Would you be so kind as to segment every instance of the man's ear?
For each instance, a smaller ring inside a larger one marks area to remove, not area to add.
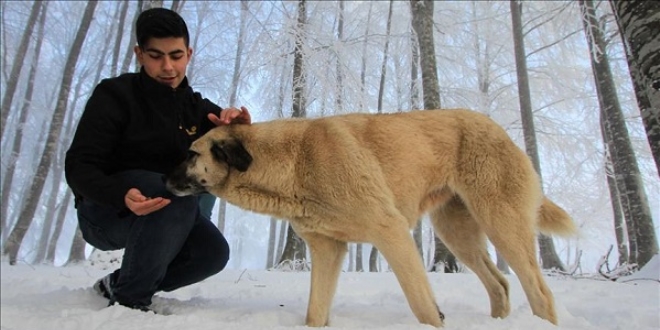
[[[143,52],[140,46],[136,45],[135,47],[134,45],[134,51],[136,58],[141,66],[142,64],[143,66]]]
[[[241,143],[236,139],[232,139],[230,140],[214,141],[211,148],[211,153],[216,160],[228,163],[230,166],[235,168],[242,172],[246,172],[253,159]]]

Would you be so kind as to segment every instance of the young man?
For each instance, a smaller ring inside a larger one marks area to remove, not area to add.
[[[159,291],[169,291],[198,282],[223,270],[229,258],[229,246],[222,234],[209,219],[214,197],[175,197],[166,190],[162,177],[185,159],[190,143],[217,125],[252,123],[247,108],[232,108],[222,109],[192,90],[185,75],[193,51],[189,46],[189,34],[185,21],[174,11],[155,7],[141,13],[136,23],[137,45],[134,50],[142,71],[103,80],[95,89],[87,103],[65,161],[66,180],[75,194],[79,225],[85,241],[101,250],[125,249],[121,268],[96,282],[93,289],[110,300],[111,305],[117,303],[128,307],[147,311],[154,294]]]

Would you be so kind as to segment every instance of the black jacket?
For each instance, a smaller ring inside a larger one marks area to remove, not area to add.
[[[208,112],[219,114],[222,109],[207,99],[203,99],[199,93],[194,92],[185,78],[176,90],[159,83],[143,72],[124,74],[118,77],[104,80],[96,87],[86,105],[71,145],[66,155],[65,172],[67,182],[72,189],[78,202],[81,198],[89,199],[99,204],[116,206],[119,210],[125,210],[124,196],[132,186],[115,181],[110,175],[119,172],[132,169],[140,169],[166,174],[186,158],[187,151],[192,142],[215,126],[207,117]]]

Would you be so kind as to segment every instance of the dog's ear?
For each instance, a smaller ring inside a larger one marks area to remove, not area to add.
[[[241,143],[236,139],[232,139],[230,140],[214,141],[211,148],[211,153],[216,160],[223,161],[242,172],[246,172],[253,159]]]

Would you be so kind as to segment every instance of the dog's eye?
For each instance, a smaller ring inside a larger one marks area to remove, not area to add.
[[[190,160],[199,155],[200,154],[192,150],[188,150],[187,159],[188,160]]]

